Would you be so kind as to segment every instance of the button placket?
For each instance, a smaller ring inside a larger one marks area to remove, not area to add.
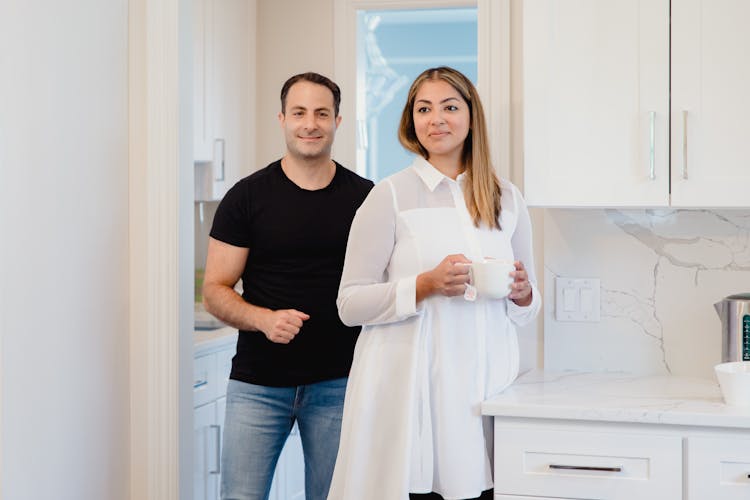
[[[476,384],[477,395],[480,402],[485,399],[487,371],[487,332],[488,324],[484,300],[476,301],[474,306],[476,317],[477,332],[475,336],[477,344],[477,361]],[[449,186],[459,218],[470,252],[469,260],[483,260],[484,256],[478,235],[479,230],[475,227],[467,208],[460,184],[455,181],[449,181]]]

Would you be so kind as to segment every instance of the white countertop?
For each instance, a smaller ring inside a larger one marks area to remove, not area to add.
[[[227,327],[211,330],[194,330],[194,355],[200,355],[223,349],[231,345],[236,345],[238,334],[237,328]]]
[[[500,416],[638,423],[686,425],[750,429],[750,408],[731,407],[724,404],[718,383],[714,380],[673,376],[647,376],[617,373],[556,372],[532,371],[521,376],[502,393],[482,403],[482,414]]]

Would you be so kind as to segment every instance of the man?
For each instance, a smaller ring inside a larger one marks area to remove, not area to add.
[[[326,500],[338,447],[345,388],[359,329],[344,326],[337,315],[336,300],[350,225],[356,211],[374,184],[332,161],[331,148],[339,122],[340,90],[334,82],[317,73],[305,73],[291,77],[282,87],[279,120],[287,144],[283,158],[238,182],[226,195],[217,209],[209,240],[203,290],[205,309],[240,331],[227,392],[227,406],[222,458],[222,499],[261,500],[268,498],[276,461],[295,420],[299,428],[305,460],[306,500]],[[242,297],[233,288],[242,279]]]

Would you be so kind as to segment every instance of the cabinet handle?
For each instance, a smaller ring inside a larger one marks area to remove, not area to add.
[[[570,465],[550,464],[548,468],[553,469],[576,470],[592,471],[615,472],[622,472],[622,467],[602,467],[582,466]]]
[[[210,425],[209,427],[216,431],[215,438],[216,436],[216,448],[215,446],[216,451],[215,460],[216,466],[215,470],[209,471],[209,474],[215,474],[217,475],[221,473],[221,453],[220,449],[221,439],[221,425]]]
[[[194,382],[193,388],[196,389],[200,387],[204,386],[208,384],[208,381],[206,380],[198,380]]]
[[[655,152],[654,154],[655,146],[655,111],[649,112],[650,118],[649,146],[649,168],[650,166],[649,176],[650,180],[655,180]]]
[[[682,161],[682,175],[683,179],[688,180],[687,157],[688,146],[687,129],[687,117],[688,113],[687,110],[683,110],[682,113],[683,128]]]
[[[225,181],[225,140],[220,138],[217,139],[214,139],[214,153],[213,157],[214,161],[219,164],[219,175],[214,178],[215,181]],[[218,142],[220,155],[220,160],[217,162],[216,156],[216,146]]]

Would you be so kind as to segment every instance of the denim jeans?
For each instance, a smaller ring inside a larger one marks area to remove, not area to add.
[[[226,415],[221,468],[221,500],[266,500],[269,495],[276,464],[293,424],[297,422],[302,443],[305,466],[305,486],[306,500],[326,500],[338,450],[345,391],[347,379],[341,378],[307,385],[292,387],[268,387],[230,380],[228,385]]]

